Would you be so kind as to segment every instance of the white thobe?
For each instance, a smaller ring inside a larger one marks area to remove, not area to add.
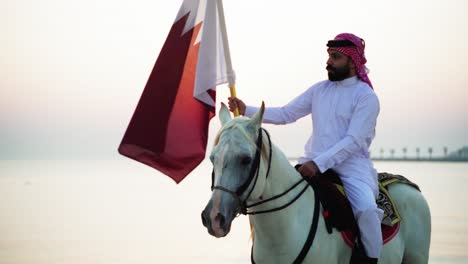
[[[266,107],[262,122],[276,124],[286,124],[291,123],[311,113],[313,132],[305,146],[305,155],[298,160],[299,164],[314,160],[321,173],[332,168],[339,174],[361,229],[362,238],[370,257],[376,257],[380,255],[381,245],[373,249],[368,249],[378,243],[380,230],[380,219],[383,212],[377,208],[375,201],[378,194],[377,174],[369,157],[369,147],[375,135],[376,120],[379,113],[379,102],[375,93],[368,85],[354,76],[342,81],[334,82],[327,80],[315,84],[283,107]],[[258,111],[258,107],[246,106],[245,116],[252,116]],[[375,221],[379,221],[377,228]]]

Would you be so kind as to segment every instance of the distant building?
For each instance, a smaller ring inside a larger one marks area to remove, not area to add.
[[[447,157],[451,159],[455,159],[466,160],[468,159],[468,146],[465,146],[457,150],[450,153]]]
[[[390,149],[390,156],[385,157],[383,154],[385,149],[380,149],[380,156],[374,156],[370,157],[374,160],[383,161],[443,161],[464,162],[468,162],[468,146],[465,146],[457,150],[451,152],[447,154],[448,150],[446,146],[444,149],[444,156],[432,156],[432,147],[428,148],[429,156],[425,156],[421,157],[420,155],[420,149],[418,146],[416,149],[416,157],[412,156],[408,157],[406,154],[408,149],[403,148],[403,155],[395,157],[394,154],[394,149]]]

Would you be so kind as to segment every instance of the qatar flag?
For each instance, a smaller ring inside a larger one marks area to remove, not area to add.
[[[119,152],[123,155],[150,166],[169,176],[178,184],[205,158],[209,121],[215,114],[215,91],[218,84],[233,82],[232,70],[228,70],[225,51],[229,49],[222,32],[225,28],[222,7],[220,0],[184,0],[174,23],[152,71],[134,113],[119,147]]]

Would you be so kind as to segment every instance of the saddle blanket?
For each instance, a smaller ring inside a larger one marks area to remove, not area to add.
[[[417,185],[406,178],[404,176],[387,173],[378,173],[379,187],[380,190],[377,202],[378,207],[384,211],[383,219],[381,224],[388,226],[392,226],[401,221],[399,213],[388,191],[388,186],[395,183],[402,183],[407,184],[415,188],[420,191],[419,187]]]

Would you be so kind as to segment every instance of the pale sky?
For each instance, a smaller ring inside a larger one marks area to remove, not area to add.
[[[428,147],[434,147],[434,154],[440,154],[445,145],[451,150],[468,144],[468,93],[466,85],[468,73],[468,19],[466,15],[468,2],[464,0],[324,1],[224,0],[224,4],[233,66],[236,72],[238,96],[250,104],[259,105],[263,99],[267,106],[281,106],[315,83],[326,78],[325,64],[327,57],[325,43],[337,34],[343,32],[352,32],[365,39],[370,78],[381,101],[381,113],[378,120],[377,135],[371,148],[375,153],[381,148],[395,148],[398,154],[406,146],[410,156],[418,146],[424,155]],[[42,158],[118,158],[117,148],[158,55],[181,4],[182,0],[86,0],[78,1],[56,0],[0,0],[0,159]],[[268,126],[274,141],[289,156],[299,156],[311,131],[310,117],[306,117],[295,124],[281,127]],[[219,86],[217,102],[225,101],[228,94],[226,86]],[[219,127],[218,119],[212,119],[209,142]]]

